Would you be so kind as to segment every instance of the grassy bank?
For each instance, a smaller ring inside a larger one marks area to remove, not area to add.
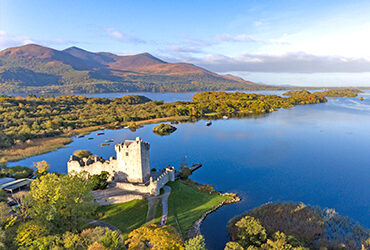
[[[167,223],[173,226],[185,237],[188,231],[197,220],[207,211],[212,209],[221,203],[227,200],[232,199],[232,197],[220,195],[219,193],[215,192],[204,191],[200,191],[198,187],[194,185],[191,185],[182,181],[177,181],[168,184],[172,189],[168,202],[169,213],[168,216]]]
[[[103,213],[102,217],[97,219],[105,222],[115,226],[120,229],[124,239],[127,239],[128,234],[135,229],[141,226],[145,223],[147,213],[148,205],[146,200],[134,200],[124,203],[104,206],[98,207],[98,213]]]
[[[168,184],[172,189],[168,202],[168,213],[167,224],[174,226],[178,231],[182,233],[183,237],[186,237],[187,232],[198,219],[206,212],[212,209],[221,203],[227,200],[230,200],[234,197],[222,195],[216,192],[209,192],[209,190],[204,190],[202,185],[196,185],[192,182],[177,181]],[[98,212],[104,215],[98,219],[115,226],[120,229],[124,237],[127,238],[127,236],[132,230],[149,223],[160,223],[162,212],[162,206],[161,201],[158,202],[154,218],[147,222],[147,217],[148,204],[147,200],[135,200],[129,202],[99,207]]]
[[[19,144],[14,145],[10,148],[0,151],[0,159],[2,159],[9,162],[13,161],[17,161],[26,158],[36,155],[44,154],[45,153],[56,150],[72,142],[72,139],[68,137],[49,137],[45,138],[40,138],[34,139],[30,142],[26,142]]]

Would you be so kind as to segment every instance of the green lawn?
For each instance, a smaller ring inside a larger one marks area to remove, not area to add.
[[[172,225],[185,237],[187,232],[195,221],[200,218],[202,214],[216,206],[231,197],[226,196],[222,196],[217,193],[210,193],[206,191],[199,191],[196,186],[184,183],[183,181],[176,181],[168,184],[172,189],[168,202],[168,212],[167,224]],[[98,207],[98,211],[104,214],[104,216],[98,219],[117,227],[121,230],[123,237],[127,239],[128,234],[133,230],[145,224],[146,224],[146,217],[148,208],[148,204],[147,200],[136,200],[119,204],[117,204]],[[160,223],[162,211],[162,206],[161,201],[158,202],[156,212],[154,218],[150,223]]]
[[[196,186],[188,185],[181,181],[177,181],[167,184],[167,185],[171,186],[172,190],[170,195],[168,204],[169,208],[169,212],[168,216],[167,223],[173,226],[183,234],[183,237],[186,237],[186,232],[190,229],[194,222],[202,216],[206,211],[210,210],[222,202],[230,198],[231,197],[226,196],[222,196],[216,193],[211,193],[203,191],[198,191]]]
[[[124,203],[104,206],[98,207],[98,212],[103,212],[104,216],[98,219],[115,226],[119,228],[123,235],[124,239],[127,239],[128,234],[135,229],[141,226],[145,223],[147,214],[148,204],[147,200],[135,200]]]

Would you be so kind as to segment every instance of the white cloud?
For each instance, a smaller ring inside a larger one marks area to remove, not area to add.
[[[123,33],[113,28],[107,28],[105,29],[107,33],[110,37],[111,37],[116,39],[120,41],[134,43],[145,43],[145,41],[136,37]]]
[[[0,49],[4,49],[9,47],[20,46],[22,45],[34,43],[46,46],[57,45],[65,45],[76,44],[76,42],[59,38],[51,39],[48,40],[31,38],[27,36],[17,35],[12,35],[2,30],[0,30]]]
[[[358,58],[335,56],[320,56],[299,52],[294,53],[287,53],[280,55],[258,54],[243,54],[239,56],[233,57],[222,55],[206,55],[202,57],[184,57],[180,59],[189,62],[194,63],[215,72],[230,72],[234,71],[243,72],[261,72],[284,73],[337,73],[341,72],[349,73],[370,72],[370,60],[362,58]]]

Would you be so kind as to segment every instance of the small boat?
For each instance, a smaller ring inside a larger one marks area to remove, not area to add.
[[[106,128],[104,127],[100,127],[100,130],[104,130]]]
[[[129,129],[129,126],[124,126],[124,129]]]
[[[98,135],[104,135],[104,132],[100,132],[98,133],[96,134]]]
[[[102,146],[109,146],[111,144],[107,143],[103,143],[103,144],[100,145]]]
[[[115,140],[111,139],[109,140],[105,140],[106,143],[113,142]]]
[[[206,126],[209,126],[213,123],[211,121],[207,121],[206,124]]]
[[[89,137],[88,140],[93,140],[95,138]]]
[[[223,116],[224,121],[225,120],[229,119],[229,117],[227,116]]]
[[[85,136],[83,135],[79,135],[78,138],[83,138]]]

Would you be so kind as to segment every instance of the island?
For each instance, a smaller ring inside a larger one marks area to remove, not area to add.
[[[169,124],[163,124],[163,123],[158,125],[154,127],[153,126],[153,131],[154,133],[162,136],[171,134],[172,133],[177,130],[177,128],[173,126],[172,126]]]

